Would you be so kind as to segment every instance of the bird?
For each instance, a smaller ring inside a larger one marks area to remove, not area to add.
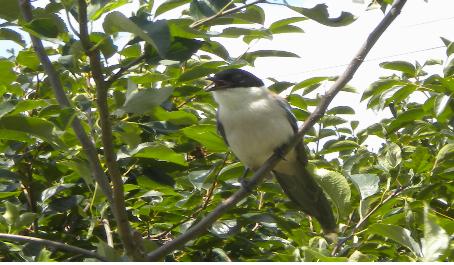
[[[206,79],[212,82],[205,90],[211,92],[215,101],[218,105],[216,116],[218,132],[235,155],[243,164],[247,170],[255,171],[273,154],[281,149],[298,131],[297,120],[292,112],[289,103],[281,97],[268,89],[260,78],[245,70],[235,68],[221,71]],[[304,144],[302,141],[285,155],[272,171],[285,194],[305,213],[316,218],[320,224],[325,235],[337,233],[337,224],[330,204],[322,189],[317,183],[307,168],[307,157]]]

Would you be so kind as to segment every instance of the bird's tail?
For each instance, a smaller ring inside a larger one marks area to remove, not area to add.
[[[280,185],[285,193],[293,202],[299,206],[302,211],[311,216],[316,218],[322,227],[325,234],[337,233],[337,224],[332,209],[328,200],[322,189],[315,181],[310,172],[306,169],[304,165],[299,164],[299,169],[297,175],[289,175],[277,172],[274,173]]]

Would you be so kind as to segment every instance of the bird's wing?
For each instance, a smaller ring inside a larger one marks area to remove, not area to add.
[[[279,104],[284,110],[288,120],[290,123],[295,134],[298,130],[297,119],[293,113],[290,104],[284,99],[276,95],[277,102],[279,103]]]
[[[220,123],[219,114],[219,108],[216,113],[217,125],[217,130],[218,132],[222,137],[224,141],[227,145],[228,147],[229,145],[226,137],[224,128],[221,122]]]

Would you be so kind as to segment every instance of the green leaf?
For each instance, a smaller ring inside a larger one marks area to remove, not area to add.
[[[214,1],[206,0],[192,0],[194,1],[191,1],[189,12],[190,11],[192,17],[194,17],[197,19],[201,19],[205,17],[209,17],[217,13],[226,6],[233,6],[229,0],[218,0]]]
[[[168,27],[166,21],[158,21],[152,24],[148,27],[149,31],[148,34],[144,31],[136,24],[117,10],[108,14],[105,18],[103,23],[103,27],[106,33],[111,34],[118,32],[128,32],[133,34],[141,38],[156,49],[160,56],[164,57],[169,45],[168,40],[170,39]]]
[[[414,108],[401,113],[397,118],[393,119],[387,128],[389,134],[407,125],[408,124],[421,119],[425,116],[425,111],[421,108]]]
[[[50,122],[46,120],[38,118],[33,117],[13,116],[8,116],[0,118],[0,129],[12,130],[27,133],[37,137],[52,144],[55,144],[62,147],[64,146],[63,142],[56,137],[53,132],[54,125]]]
[[[324,154],[326,154],[336,152],[351,150],[357,149],[359,145],[355,142],[350,140],[341,140],[339,141],[327,142],[323,147],[322,151],[319,153]]]
[[[14,42],[24,47],[26,46],[26,44],[21,35],[15,31],[11,29],[7,28],[0,28],[0,40],[9,40]]]
[[[203,44],[203,41],[201,41],[194,39],[190,39],[178,37],[174,37],[174,40],[171,42],[170,47],[166,54],[165,59],[173,60],[182,62],[187,60],[191,58],[191,56],[197,52]]]
[[[22,214],[21,214],[15,225],[18,229],[22,228],[23,227],[27,227],[31,225],[38,216],[38,214],[29,212],[27,212]]]
[[[303,88],[311,86],[319,83],[326,80],[331,79],[331,77],[314,77],[307,79],[298,83],[293,87],[292,92],[292,93]]]
[[[309,257],[315,259],[314,261],[329,262],[345,262],[349,260],[345,257],[333,257],[327,256],[321,253],[320,252],[309,247],[304,246],[300,248],[304,251],[304,253],[305,257]]]
[[[142,143],[136,148],[130,151],[129,154],[134,157],[147,158],[155,159],[160,161],[164,161],[184,166],[187,166],[187,162],[186,162],[184,154],[177,153],[163,144],[155,143]]]
[[[38,70],[41,63],[37,56],[35,51],[27,50],[22,50],[24,51],[20,51],[18,55],[17,54],[16,62],[21,65],[25,66],[35,71]]]
[[[19,207],[16,205],[8,201],[6,201],[4,202],[5,208],[5,212],[3,215],[3,217],[6,221],[8,225],[13,226],[17,221],[19,217]]]
[[[107,4],[103,5],[102,6],[102,7],[96,10],[96,11],[89,14],[90,20],[92,20],[94,21],[101,17],[101,15],[108,12],[113,10],[130,2],[129,0],[119,0],[115,1],[108,1]]]
[[[0,57],[0,85],[4,85],[7,86],[11,85],[12,82],[16,80],[16,75],[13,70],[14,65],[15,64],[6,59],[1,59]]]
[[[415,77],[416,75],[416,69],[414,65],[410,63],[403,61],[394,61],[390,62],[386,62],[380,63],[380,67],[386,69],[399,71],[404,73],[411,77]]]
[[[19,141],[27,143],[33,143],[34,141],[34,139],[30,138],[29,134],[25,133],[26,132],[21,132],[13,130],[4,129],[0,129],[0,139],[9,140]]]
[[[388,170],[395,168],[402,162],[401,150],[399,146],[396,143],[390,142],[379,152],[378,161],[380,165]]]
[[[117,51],[117,47],[113,42],[112,38],[106,34],[98,32],[92,32],[89,37],[91,42],[94,44],[94,47],[98,47],[106,59],[107,59],[113,56]]]
[[[7,114],[11,112],[15,107],[14,105],[7,101],[4,101],[0,103],[0,118]]]
[[[418,256],[420,257],[422,256],[421,249],[419,245],[413,238],[410,231],[406,229],[399,226],[387,224],[380,224],[376,223],[369,226],[368,230],[371,232],[390,239],[409,249]]]
[[[348,106],[336,106],[327,111],[326,114],[336,115],[343,114],[355,114],[355,113],[354,109]]]
[[[409,161],[405,162],[406,167],[411,168],[416,173],[421,173],[426,172],[431,170],[433,165],[434,165],[434,160],[428,148],[426,147],[420,146],[416,146],[416,149],[411,153]]]
[[[326,127],[335,126],[346,123],[348,121],[340,117],[332,115],[326,115],[322,117],[321,122],[325,128]]]
[[[436,174],[437,173],[441,172],[443,169],[448,168],[454,167],[454,144],[445,144],[439,151],[436,157],[432,172]]]
[[[12,21],[16,20],[20,16],[19,1],[15,0],[0,0],[0,7],[1,5],[0,12],[0,18],[8,21]]]
[[[296,54],[291,52],[276,50],[259,50],[255,51],[246,53],[241,57],[249,63],[253,65],[256,59],[260,57],[289,57],[298,58],[300,57]]]
[[[454,58],[450,60],[448,64],[447,64],[443,70],[444,75],[445,77],[452,76],[454,75]]]
[[[23,192],[19,191],[18,191],[2,192],[4,191],[0,192],[0,199],[3,199],[11,197],[16,197],[21,196],[19,195]]]
[[[41,196],[41,201],[44,202],[57,194],[62,191],[70,188],[75,186],[76,185],[72,183],[69,183],[65,184],[58,184],[57,186],[53,186],[42,191]]]
[[[37,17],[39,18],[36,18],[24,25],[25,28],[30,30],[33,32],[48,38],[57,38],[59,33],[59,28],[56,20],[50,17],[41,17],[43,18]]]
[[[348,214],[350,210],[350,206],[351,192],[350,187],[345,177],[341,174],[339,172],[327,170],[322,168],[315,168],[313,171],[315,175],[315,179],[331,199],[331,200],[335,205],[338,211],[340,219]]]
[[[218,135],[216,130],[216,126],[212,125],[204,124],[196,125],[184,128],[181,130],[187,137],[192,139],[200,143],[205,147],[206,147],[209,152],[225,152],[228,150],[222,138]]]
[[[191,0],[167,0],[159,6],[156,10],[155,12],[155,16],[158,16],[170,10],[171,10],[180,6],[191,2]]]
[[[304,17],[289,17],[291,18],[287,18],[273,22],[270,26],[269,29],[273,34],[281,33],[294,32],[304,32],[301,28],[294,26],[288,25],[290,24],[306,20],[308,19]]]
[[[189,112],[181,110],[177,111],[167,111],[161,107],[156,107],[152,110],[151,114],[153,118],[159,121],[167,121],[173,124],[178,125],[191,125],[197,123],[198,119],[195,115]]]
[[[362,96],[361,101],[362,101],[372,96],[381,94],[395,86],[405,84],[405,83],[399,80],[389,79],[382,79],[384,80],[379,80],[371,84],[364,92]]]
[[[27,111],[43,107],[44,107],[50,104],[49,103],[42,99],[33,100],[29,99],[27,100],[23,100],[18,102],[14,107],[14,111],[10,113],[13,115],[21,113]]]
[[[356,20],[356,17],[350,13],[342,11],[342,13],[338,17],[334,18],[330,18],[328,10],[326,4],[319,4],[312,8],[305,8],[293,6],[287,6],[291,9],[321,24],[328,26],[334,27],[345,26],[350,24]]]
[[[178,81],[181,82],[189,81],[195,79],[206,76],[209,74],[214,73],[219,71],[219,67],[225,64],[225,62],[217,61],[213,61],[209,62],[203,63],[192,68],[186,71],[182,74],[179,76]]]
[[[361,198],[363,200],[375,194],[379,191],[379,181],[380,181],[379,177],[375,174],[352,174],[354,175],[350,175],[350,178],[360,192]]]
[[[430,217],[428,204],[424,206],[424,236],[421,240],[423,259],[424,262],[432,262],[437,261],[438,258],[443,255],[443,254],[449,246],[449,237],[445,230],[436,223],[434,215]]]
[[[114,248],[110,246],[106,243],[103,241],[99,239],[97,244],[95,244],[97,248],[96,252],[100,255],[104,257],[108,257],[109,261],[122,261],[121,254]]]
[[[170,97],[174,88],[164,87],[159,89],[152,88],[146,89],[142,89],[140,90],[135,88],[128,91],[124,105],[120,109],[124,111],[138,114],[142,114],[151,111],[153,107],[159,106],[161,104]]]

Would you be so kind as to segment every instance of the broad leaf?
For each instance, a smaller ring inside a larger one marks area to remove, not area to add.
[[[196,125],[188,127],[182,129],[182,132],[188,137],[200,143],[205,147],[206,147],[208,151],[213,152],[226,152],[227,148],[224,142],[221,137],[217,134],[216,129],[214,125],[207,125],[201,124],[203,125]]]
[[[380,224],[376,223],[369,226],[368,230],[372,233],[374,233],[390,239],[400,244],[401,245],[406,247],[416,254],[416,255],[421,257],[422,255],[421,249],[418,243],[412,238],[410,231],[406,229],[399,226],[386,224]]]
[[[379,191],[379,181],[380,181],[379,177],[375,174],[352,174],[354,175],[350,175],[350,178],[360,192],[361,198],[363,200],[375,194]]]
[[[328,170],[321,168],[316,168],[312,171],[314,171],[316,179],[319,184],[323,189],[329,196],[336,207],[338,211],[340,219],[348,214],[350,210],[350,204],[351,192],[350,187],[346,179],[343,175],[338,172]]]
[[[163,21],[158,21],[150,25],[148,33],[144,31],[136,24],[121,13],[117,11],[115,11],[108,14],[105,19],[103,23],[103,27],[106,33],[111,34],[118,32],[128,32],[133,34],[141,38],[156,49],[160,56],[164,57],[167,51],[169,44],[167,40],[169,40],[169,32],[167,28],[167,23]]]
[[[398,71],[402,72],[411,77],[415,77],[416,75],[416,70],[415,66],[410,63],[403,61],[393,61],[391,62],[386,62],[380,63],[380,66],[385,69],[395,70]]]
[[[305,8],[293,6],[289,6],[289,8],[321,24],[328,26],[334,27],[345,26],[350,24],[357,19],[350,13],[342,11],[342,13],[338,17],[334,18],[330,18],[330,16],[326,4],[319,4],[312,8]]]
[[[140,114],[145,113],[151,111],[152,108],[161,104],[172,94],[174,88],[163,87],[165,88],[156,89],[152,88],[146,89],[134,89],[127,94],[126,99],[124,104],[121,108],[122,111]]]
[[[423,259],[423,261],[428,262],[438,261],[437,260],[445,251],[448,248],[450,239],[448,235],[445,230],[438,225],[435,221],[435,217],[429,215],[429,207],[425,204],[424,213],[424,236],[421,240]]]

